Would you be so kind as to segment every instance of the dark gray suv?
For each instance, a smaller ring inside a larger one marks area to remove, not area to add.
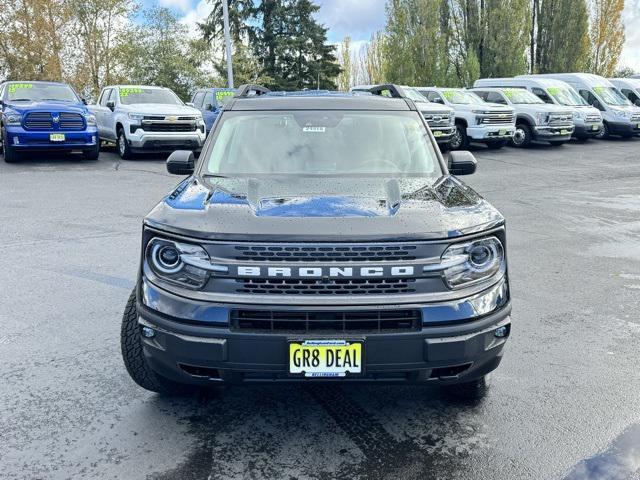
[[[453,152],[446,163],[428,126],[414,104],[389,86],[393,99],[372,95],[273,95],[259,86],[242,86],[220,115],[196,166],[192,151],[176,151],[167,159],[168,172],[188,176],[144,218],[139,278],[125,310],[122,327],[122,353],[129,373],[140,386],[159,393],[179,393],[189,385],[259,382],[380,382],[437,383],[460,395],[477,396],[485,391],[485,376],[499,365],[511,325],[504,219],[497,210],[454,176],[474,173],[477,164],[470,152]]]

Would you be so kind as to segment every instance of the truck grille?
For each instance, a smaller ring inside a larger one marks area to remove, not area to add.
[[[592,114],[594,115],[587,115],[585,119],[585,122],[588,123],[598,123],[602,121],[602,118],[598,115]]]
[[[39,129],[46,130],[52,130],[56,124],[57,126],[57,130],[83,130],[85,126],[84,118],[81,114],[65,112],[56,113],[48,112],[34,112],[26,114],[24,122],[24,127],[27,129],[31,129],[35,130]],[[57,122],[52,121],[54,117],[58,118]]]
[[[193,123],[171,123],[149,122],[143,122],[142,127],[145,131],[150,132],[192,132],[196,130],[196,125]]]
[[[256,278],[246,279],[235,279],[238,284],[237,293],[250,294],[283,295],[370,295],[415,293],[415,278],[338,279],[325,280],[321,279],[274,279]]]
[[[553,114],[555,115],[550,115],[549,120],[549,126],[563,126],[567,125],[569,126],[573,124],[573,114]]]
[[[230,327],[232,331],[283,333],[333,332],[364,333],[388,333],[410,331],[420,331],[422,322],[421,311],[415,309],[405,310],[311,311],[277,310],[231,310],[230,315]]]
[[[482,124],[497,125],[505,124],[506,125],[513,124],[515,121],[515,114],[509,113],[500,113],[495,112],[483,115],[481,122]]]
[[[436,113],[422,112],[423,117],[430,127],[446,127],[451,125],[451,119],[450,115],[446,114]]]
[[[630,122],[635,123],[640,123],[640,114],[635,114],[630,118]]]
[[[361,262],[407,260],[415,260],[417,247],[413,245],[360,245],[354,246],[343,245],[339,246],[235,246],[237,254],[235,259],[240,261],[299,262]]]

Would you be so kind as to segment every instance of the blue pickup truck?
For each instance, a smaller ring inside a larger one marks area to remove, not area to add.
[[[194,107],[202,112],[203,117],[207,133],[211,131],[212,127],[222,108],[227,101],[233,98],[236,89],[222,88],[204,88],[196,91],[193,95],[191,102],[186,104]]]
[[[99,154],[99,143],[95,116],[89,112],[84,102],[70,86],[63,83],[35,81],[31,82],[11,81],[0,84],[0,139],[5,162],[10,163],[18,161],[22,152],[35,151],[63,151],[81,150],[85,159],[97,159]]]

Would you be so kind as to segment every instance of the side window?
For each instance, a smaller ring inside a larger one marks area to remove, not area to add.
[[[203,99],[205,94],[204,91],[198,91],[194,96],[192,102],[196,108],[200,108],[202,107]]]
[[[485,100],[488,102],[493,103],[501,104],[503,105],[507,105],[507,101],[505,99],[500,93],[494,92],[488,92],[488,93]]]
[[[535,87],[533,88],[532,89],[532,93],[539,97],[542,100],[546,103],[550,104],[554,103],[550,96],[544,90],[540,88]]]
[[[582,89],[580,91],[579,89],[579,94],[586,100],[588,104],[594,106],[600,110],[603,111],[605,110],[597,99],[592,93],[591,91]]]
[[[103,90],[99,100],[99,105],[104,106],[106,106],[109,96],[112,90],[113,89],[106,89],[104,90]]]
[[[213,98],[213,93],[211,92],[207,92],[204,98],[203,107],[205,109],[212,109],[216,107],[216,105]]]
[[[427,99],[431,102],[435,103],[444,104],[444,100],[442,98],[437,92],[431,91],[427,93]]]
[[[116,101],[117,93],[117,89],[113,88],[115,89],[112,89],[108,100],[109,101],[114,103],[114,106],[117,102]]]
[[[634,91],[627,89],[621,89],[622,93],[633,103],[637,105],[640,98]],[[0,99],[2,95],[0,91]]]

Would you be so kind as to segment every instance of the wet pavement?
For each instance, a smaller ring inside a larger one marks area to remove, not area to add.
[[[478,174],[464,179],[501,210],[507,218],[513,301],[513,330],[502,365],[492,376],[490,392],[476,403],[454,403],[435,387],[338,385],[236,387],[220,391],[202,392],[187,398],[163,398],[140,389],[128,378],[119,354],[119,321],[135,278],[139,252],[141,218],[180,178],[166,174],[160,157],[121,162],[107,151],[95,163],[72,158],[43,159],[39,156],[13,166],[0,161],[0,306],[0,479],[154,479],[171,480],[239,478],[312,479],[350,478],[640,480],[640,143],[639,139],[496,151],[477,148]]]

